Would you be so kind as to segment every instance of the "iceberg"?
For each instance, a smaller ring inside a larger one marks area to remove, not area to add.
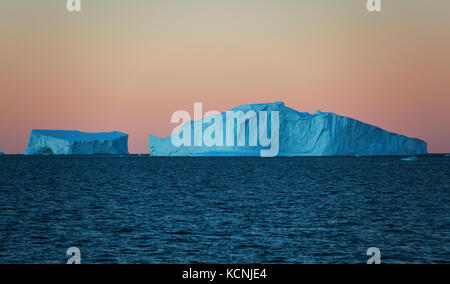
[[[55,130],[32,130],[29,139],[28,146],[25,152],[25,155],[83,155],[106,154],[128,154],[128,134],[118,132],[100,133],[88,133],[77,131]]]
[[[0,152],[0,155],[5,155],[5,153],[4,152]]]
[[[401,155],[405,156],[427,154],[427,143],[421,140],[389,132],[375,126],[364,123],[354,119],[333,113],[317,111],[314,115],[306,112],[300,112],[288,107],[283,102],[256,104],[238,106],[230,111],[257,114],[264,111],[273,117],[273,112],[278,112],[279,120],[278,129],[279,149],[276,156],[285,156],[289,157],[300,156],[364,156]],[[182,132],[195,139],[199,136],[194,130],[199,128],[206,132],[211,126],[213,121],[220,120],[226,121],[228,111],[195,121],[187,122],[169,137],[160,138],[150,134],[149,145],[151,156],[217,156],[221,157],[228,156],[261,156],[261,150],[268,149],[259,143],[250,147],[251,136],[257,136],[261,130],[251,126],[250,120],[255,117],[248,115],[244,121],[235,119],[233,136],[236,142],[236,135],[245,133],[245,146],[229,146],[225,142],[208,146],[202,145],[198,146],[188,145],[174,145],[173,141],[174,135],[180,137]],[[225,127],[219,132],[219,140],[227,141]],[[270,127],[270,118],[268,127]]]

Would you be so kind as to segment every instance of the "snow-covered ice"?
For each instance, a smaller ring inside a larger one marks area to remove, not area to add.
[[[252,111],[256,113],[263,111],[270,113],[274,111],[279,111],[279,151],[278,156],[363,156],[386,155],[414,155],[427,154],[427,143],[421,140],[389,132],[378,127],[361,122],[357,120],[332,113],[318,111],[313,114],[297,111],[286,106],[281,102],[263,104],[245,105],[234,108],[230,111],[241,111],[245,113]],[[150,155],[155,156],[260,156],[261,150],[265,148],[260,145],[254,146],[249,146],[249,135],[258,135],[249,130],[249,121],[240,124],[234,123],[235,138],[238,128],[245,129],[246,147],[234,146],[185,146],[175,147],[172,143],[171,137],[161,138],[150,135],[149,145],[150,149]],[[211,124],[212,119],[204,120],[184,124],[180,131],[187,127],[191,129],[191,137],[194,137],[195,124],[202,122],[203,133]],[[215,116],[226,120],[226,112]],[[224,128],[223,139],[226,140],[226,133]]]
[[[32,130],[31,134],[30,134],[28,146],[24,155],[77,155],[100,154],[128,154],[128,134],[118,132],[98,133],[87,133],[78,131],[58,130]]]

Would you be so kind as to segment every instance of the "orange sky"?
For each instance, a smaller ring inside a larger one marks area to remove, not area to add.
[[[88,131],[122,131],[130,134],[130,153],[148,153],[148,133],[166,137],[174,127],[170,122],[171,113],[181,109],[193,111],[193,102],[202,102],[205,110],[224,111],[241,104],[281,101],[298,110],[313,112],[318,109],[352,117],[398,133],[427,140],[430,152],[450,152],[450,0],[382,0],[384,12],[368,14],[364,1],[350,0],[275,0],[153,0],[110,0],[82,1],[82,13],[73,14],[66,12],[65,1],[43,0],[38,1],[16,0],[2,0],[0,4],[0,151],[10,153],[24,153],[30,129],[64,129]]]

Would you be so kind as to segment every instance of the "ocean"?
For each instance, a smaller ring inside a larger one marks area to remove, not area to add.
[[[245,157],[241,158],[155,158],[147,156],[0,156],[0,263],[67,263],[67,248],[76,247],[80,250],[82,263],[169,263],[186,264],[209,263],[217,264],[292,263],[366,263],[370,256],[366,255],[369,247],[376,247],[381,251],[381,263],[450,263],[450,158],[442,155],[428,155],[411,162],[401,161],[401,157],[307,157],[266,159]]]

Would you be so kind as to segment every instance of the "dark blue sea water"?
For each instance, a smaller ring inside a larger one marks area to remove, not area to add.
[[[369,247],[378,247],[381,251],[381,263],[450,263],[450,158],[441,156],[424,156],[415,162],[402,162],[399,157],[325,158],[178,158],[120,157],[34,157],[6,156],[0,158],[0,263],[66,263],[66,249],[75,246],[81,250],[82,263],[333,263],[365,263],[368,259],[366,252]]]

